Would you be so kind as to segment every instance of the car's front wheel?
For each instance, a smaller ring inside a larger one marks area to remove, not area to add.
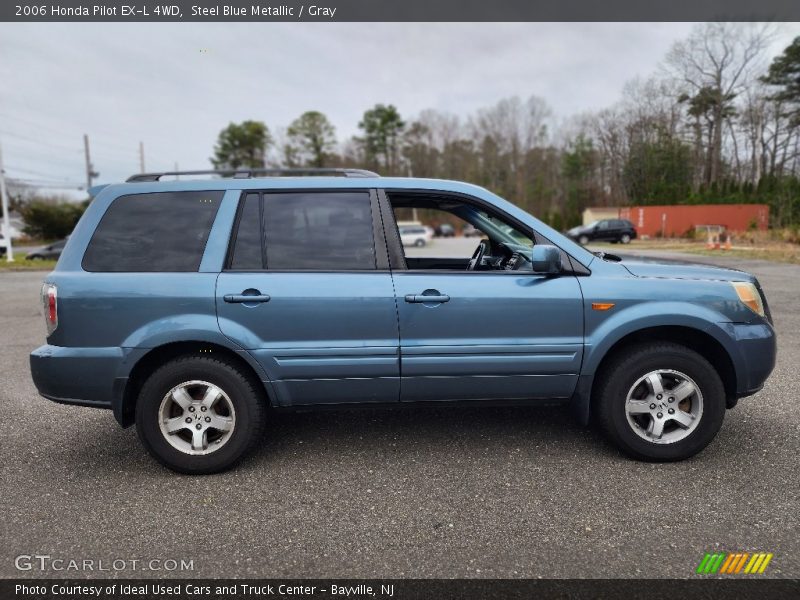
[[[578,241],[580,244],[586,246],[584,245],[588,244],[589,240],[588,236],[584,235],[581,235],[578,240]]]
[[[717,371],[703,356],[686,347],[671,343],[655,343],[634,346],[617,355],[599,374],[593,402],[599,423],[606,433],[624,452],[637,459],[653,461],[677,461],[693,456],[706,447],[716,435],[722,423],[726,407],[724,386]]]
[[[266,404],[256,382],[233,363],[209,357],[187,356],[167,363],[152,374],[143,385],[136,408],[137,431],[142,442],[151,455],[164,465],[175,471],[192,474],[208,474],[224,470],[235,464],[262,434]]]

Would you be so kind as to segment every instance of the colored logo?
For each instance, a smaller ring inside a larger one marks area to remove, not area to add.
[[[734,553],[718,552],[716,553],[706,553],[696,570],[697,574],[759,574],[763,573],[773,557],[773,553],[754,553],[740,552]]]

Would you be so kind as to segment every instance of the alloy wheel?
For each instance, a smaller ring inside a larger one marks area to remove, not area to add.
[[[651,443],[668,444],[683,440],[695,430],[701,420],[703,412],[703,397],[699,386],[687,375],[678,371],[666,369],[659,369],[648,373],[637,380],[630,389],[626,397],[625,410],[628,423],[634,432],[640,437]]]
[[[204,455],[217,451],[229,441],[234,430],[236,419],[234,407],[228,395],[216,385],[202,380],[192,380],[180,384],[171,389],[164,397],[159,408],[158,416],[161,433],[169,444],[183,453],[193,455]]]

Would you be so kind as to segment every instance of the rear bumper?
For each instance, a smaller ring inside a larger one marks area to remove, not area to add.
[[[115,379],[125,359],[125,349],[116,347],[110,348],[72,348],[48,345],[44,345],[33,351],[30,356],[30,363],[32,379],[39,393],[46,398],[59,403],[100,408],[112,408],[113,388]]]

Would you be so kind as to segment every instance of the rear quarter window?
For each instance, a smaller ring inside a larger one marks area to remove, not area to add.
[[[113,201],[102,218],[85,252],[82,263],[84,270],[94,272],[189,272],[198,270],[210,231],[215,218],[224,192],[218,191],[202,192],[189,191],[185,192],[165,192],[120,196]]]

